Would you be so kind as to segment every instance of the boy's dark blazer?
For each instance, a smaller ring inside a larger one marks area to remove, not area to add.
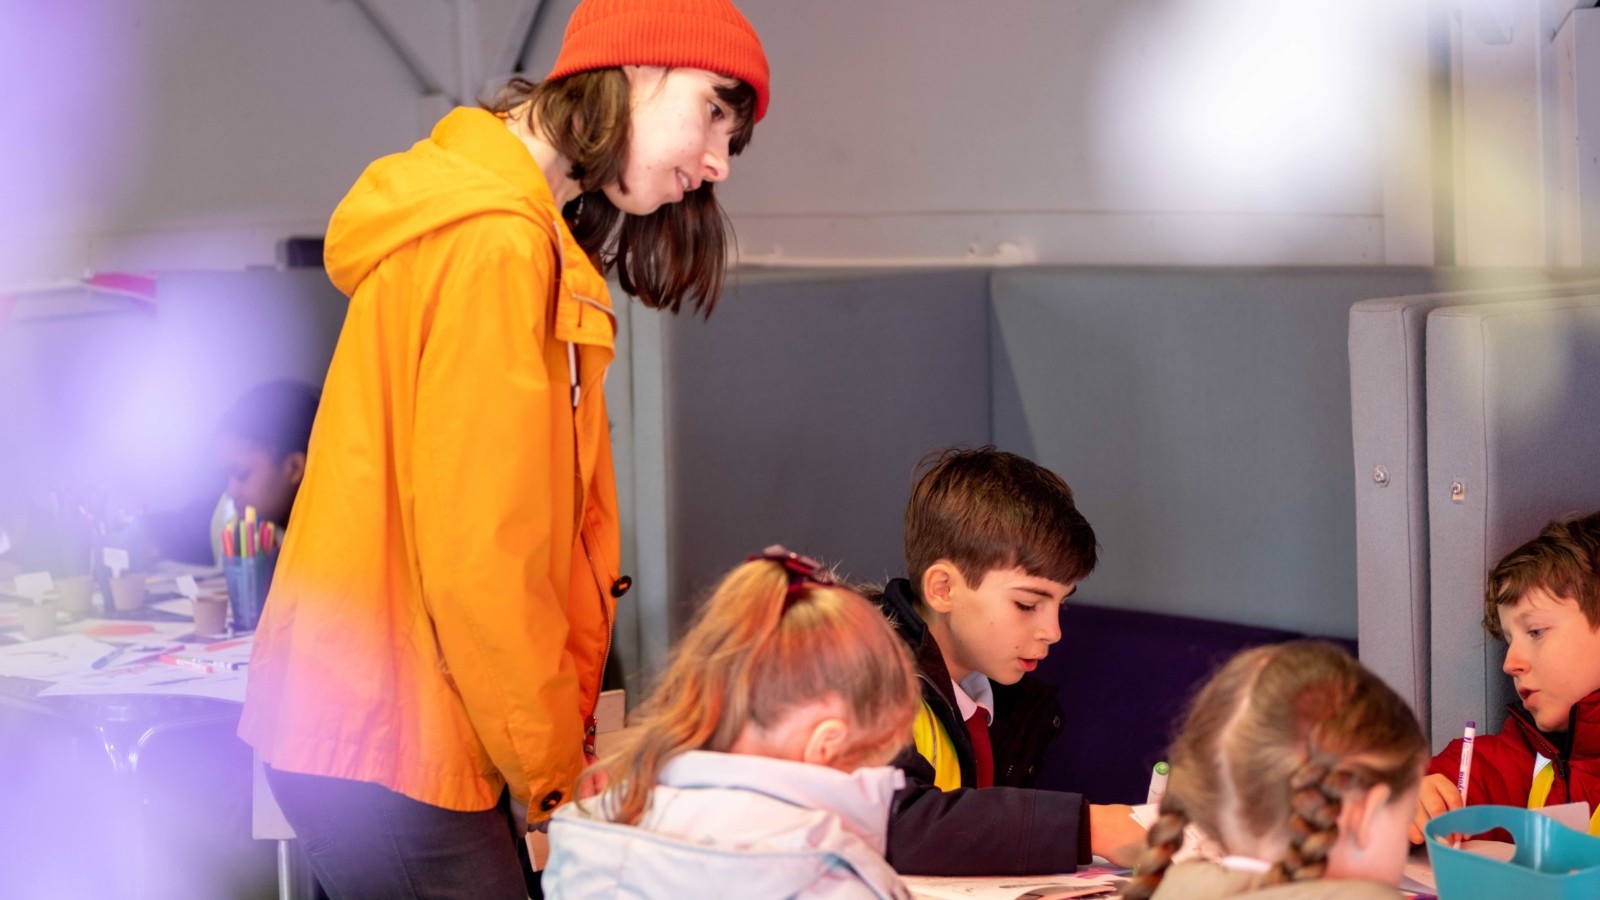
[[[1054,687],[1028,675],[1015,685],[994,684],[995,720],[990,727],[995,767],[995,788],[975,788],[975,755],[955,699],[953,685],[941,651],[915,607],[915,597],[907,580],[894,578],[880,591],[866,591],[911,650],[925,702],[951,739],[958,755],[964,788],[944,792],[934,785],[934,768],[910,745],[893,762],[905,772],[908,785],[896,794],[890,812],[887,859],[900,873],[924,875],[1012,875],[1066,872],[1090,861],[1088,804],[1079,793],[1032,790],[1046,749],[1062,728],[1062,715]]]

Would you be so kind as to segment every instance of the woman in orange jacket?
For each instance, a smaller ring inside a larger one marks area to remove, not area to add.
[[[602,384],[613,350],[615,320],[602,271],[614,269],[623,288],[651,308],[711,310],[721,292],[725,219],[712,192],[767,110],[768,68],[759,38],[729,0],[584,0],[572,15],[555,68],[542,84],[514,79],[487,110],[456,108],[411,150],[373,162],[338,206],[328,228],[325,265],[351,301],[312,436],[307,469],[257,637],[240,733],[266,763],[269,783],[325,888],[335,897],[526,896],[516,848],[526,824],[509,820],[514,801],[538,822],[571,796],[593,734],[593,712],[609,648],[614,607],[629,581],[618,573],[619,526]]]

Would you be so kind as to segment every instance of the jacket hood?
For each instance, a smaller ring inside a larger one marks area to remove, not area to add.
[[[869,896],[910,899],[905,886],[882,857],[892,796],[904,783],[903,773],[891,767],[874,767],[846,773],[818,766],[747,755],[692,751],[673,759],[662,771],[644,817],[633,827],[604,820],[604,794],[598,801],[571,803],[556,812],[550,829],[551,855],[544,876],[544,893],[555,900],[570,897],[617,896],[666,898],[734,895],[749,897]]]
[[[917,598],[909,581],[904,578],[895,578],[885,584],[880,594],[875,592],[866,596],[876,603],[905,643],[914,650],[921,646],[927,634],[927,627],[916,608]]]
[[[485,213],[506,213],[524,216],[550,229],[557,212],[548,184],[531,153],[497,116],[481,109],[457,108],[440,120],[429,137],[403,152],[378,159],[366,169],[334,211],[328,227],[324,263],[335,286],[350,296],[386,256],[401,247],[458,220]]]
[[[828,810],[838,815],[847,829],[882,854],[886,845],[888,808],[895,792],[905,785],[904,772],[892,766],[866,767],[849,773],[810,764],[752,755],[691,751],[674,758],[662,770],[659,781],[663,786],[685,789],[729,788],[750,790],[797,807]]]

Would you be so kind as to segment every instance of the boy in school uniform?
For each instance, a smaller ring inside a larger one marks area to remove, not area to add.
[[[1471,804],[1513,805],[1532,809],[1578,801],[1590,803],[1589,833],[1600,836],[1600,511],[1577,518],[1549,523],[1537,537],[1506,555],[1490,573],[1486,582],[1484,627],[1491,635],[1509,642],[1502,669],[1514,679],[1520,703],[1508,707],[1510,715],[1499,733],[1475,737],[1465,800]],[[1410,837],[1413,844],[1423,841],[1422,827],[1432,818],[1464,804],[1458,788],[1462,740],[1457,738],[1432,760],[1422,784]]]
[[[1094,531],[1075,507],[1070,487],[1055,474],[1019,456],[987,447],[945,453],[933,460],[914,487],[904,520],[908,578],[891,580],[880,592],[868,593],[911,649],[924,699],[914,727],[915,743],[894,760],[907,774],[907,787],[897,794],[891,812],[887,859],[901,873],[933,875],[1030,874],[1071,871],[1095,855],[1131,864],[1145,835],[1127,806],[1090,806],[1080,794],[1032,789],[1046,749],[1063,725],[1054,687],[1028,675],[1061,637],[1059,618],[1064,601],[1096,564]]]

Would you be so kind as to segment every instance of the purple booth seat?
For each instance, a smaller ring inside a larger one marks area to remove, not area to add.
[[[1062,639],[1034,674],[1059,688],[1058,696],[1064,713],[1063,731],[1051,747],[1039,777],[1039,788],[1079,791],[1094,803],[1145,803],[1152,766],[1162,759],[1192,696],[1215,669],[1242,649],[1307,636],[1287,631],[1170,615],[1073,604],[1062,614]],[[1355,654],[1355,641],[1328,639]]]

